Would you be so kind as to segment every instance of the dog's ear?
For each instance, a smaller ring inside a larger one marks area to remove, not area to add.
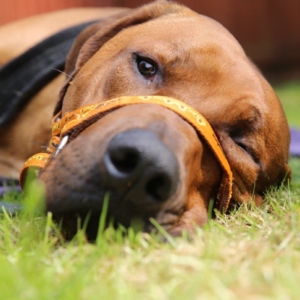
[[[102,20],[97,23],[90,26],[79,35],[68,55],[65,70],[67,77],[66,82],[60,93],[59,99],[54,112],[55,116],[61,109],[64,96],[68,88],[69,84],[83,66],[105,43],[124,29],[129,27],[144,23],[159,17],[179,12],[182,6],[165,0],[159,0],[152,3],[145,5],[133,10],[129,10]]]
[[[108,17],[103,18],[99,20],[95,23],[89,26],[80,33],[76,39],[69,52],[66,60],[64,72],[68,75],[70,75],[74,72],[79,53],[83,46],[88,40],[90,38],[98,32],[109,26],[118,20],[121,19],[127,15],[130,14],[131,9],[126,9],[128,10],[123,10],[119,13],[114,14]]]

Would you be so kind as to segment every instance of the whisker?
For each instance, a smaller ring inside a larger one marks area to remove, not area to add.
[[[68,63],[73,67],[74,70],[76,65],[74,63],[70,63],[72,62],[68,59],[68,54],[64,53],[62,49],[61,47],[60,50],[60,51],[65,58]]]
[[[74,78],[70,75],[65,72],[55,68],[52,68],[53,70],[58,71],[58,72],[63,74],[67,76],[68,77],[73,80]]]

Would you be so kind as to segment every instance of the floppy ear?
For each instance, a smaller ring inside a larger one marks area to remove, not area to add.
[[[59,97],[58,101],[54,110],[54,116],[60,111],[62,106],[63,98],[70,83],[74,77],[78,57],[81,49],[86,42],[94,35],[98,32],[109,26],[118,20],[130,13],[130,9],[127,10],[122,12],[102,19],[84,29],[77,37],[69,52],[67,56],[65,65],[64,70],[65,75],[66,73],[66,80],[64,85],[60,91]]]
[[[54,112],[55,116],[61,109],[64,96],[68,88],[70,82],[82,67],[105,43],[116,35],[125,28],[141,24],[159,17],[179,12],[182,6],[178,4],[168,2],[167,0],[159,0],[154,2],[133,10],[129,10],[102,20],[99,22],[90,26],[78,36],[68,56],[65,71],[67,74],[66,82],[60,93],[59,99]]]
[[[69,75],[70,75],[74,72],[79,53],[84,44],[86,43],[88,39],[104,28],[109,26],[118,20],[124,17],[129,14],[131,10],[129,9],[119,13],[113,14],[113,15],[99,20],[95,23],[91,25],[86,28],[79,34],[71,48],[68,54],[66,61],[64,72]]]

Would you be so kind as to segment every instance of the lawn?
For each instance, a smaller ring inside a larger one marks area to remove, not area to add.
[[[69,244],[63,241],[51,220],[51,215],[44,217],[32,212],[39,194],[37,190],[28,197],[31,201],[23,213],[13,218],[6,214],[2,215],[0,222],[0,299],[17,300],[53,299],[204,299],[298,299],[300,292],[299,278],[300,277],[300,160],[292,159],[290,163],[294,173],[292,185],[276,190],[270,190],[262,207],[243,206],[228,216],[219,215],[216,220],[211,220],[204,229],[199,229],[193,241],[188,241],[182,238],[163,244],[156,237],[140,233],[136,233],[132,230],[124,237],[122,229],[101,231],[95,244],[87,244],[81,231]],[[300,87],[299,82],[276,87],[288,116],[291,125],[300,127]]]

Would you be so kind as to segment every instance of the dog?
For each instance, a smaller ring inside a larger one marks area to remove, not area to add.
[[[79,109],[107,103],[112,99],[144,97],[160,97],[177,100],[202,115],[211,126],[233,174],[232,191],[225,210],[237,204],[253,202],[257,205],[263,204],[263,196],[270,186],[278,186],[290,179],[291,171],[287,163],[290,139],[287,121],[281,105],[274,91],[256,67],[248,58],[237,41],[221,24],[182,5],[167,1],[156,1],[135,9],[115,12],[90,25],[79,34],[68,55],[64,71],[66,76],[60,75],[40,90],[17,117],[1,129],[1,162],[0,175],[16,175],[25,159],[36,152],[36,145],[23,143],[24,140],[48,144],[51,135],[49,127],[52,116],[54,125]],[[71,141],[60,141],[55,145],[56,149],[40,172],[39,179],[46,188],[46,207],[71,235],[77,231],[78,217],[82,219],[89,215],[87,234],[90,239],[95,238],[105,195],[109,198],[107,213],[114,223],[129,227],[136,218],[143,224],[143,230],[150,231],[154,228],[150,220],[154,219],[173,236],[181,235],[182,231],[193,232],[195,226],[202,226],[207,222],[211,203],[217,203],[220,189],[223,184],[224,170],[212,148],[191,123],[169,108],[151,102],[112,107],[109,112],[83,122],[84,126]]]

